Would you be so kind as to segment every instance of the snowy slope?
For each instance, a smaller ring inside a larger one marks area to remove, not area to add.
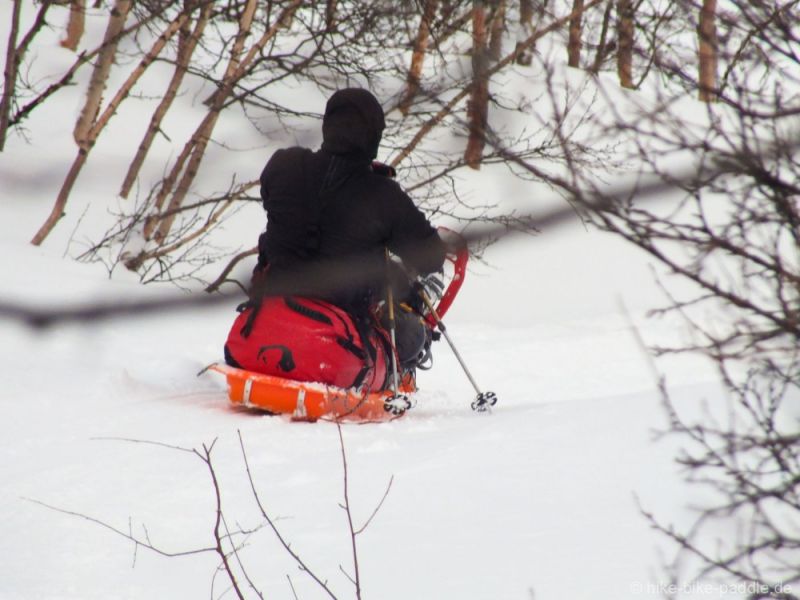
[[[658,547],[664,545],[639,514],[635,500],[680,523],[686,502],[671,460],[674,447],[652,443],[652,429],[664,425],[647,363],[621,315],[583,308],[612,306],[624,289],[594,288],[593,295],[565,298],[558,290],[573,281],[611,271],[622,261],[637,264],[620,245],[553,235],[528,246],[531,262],[544,250],[570,257],[569,248],[595,244],[610,260],[581,268],[567,260],[561,273],[539,272],[535,278],[513,266],[470,274],[449,327],[479,381],[498,392],[501,402],[492,415],[474,415],[467,406],[473,394],[446,347],[439,345],[434,371],[422,375],[418,407],[404,419],[389,424],[345,427],[351,501],[357,523],[369,517],[393,475],[393,485],[380,512],[358,541],[365,598],[530,598],[596,598],[635,597],[636,582],[660,581]],[[88,520],[42,507],[33,500],[104,521],[118,529],[143,535],[145,527],[153,543],[169,553],[211,545],[214,520],[213,486],[203,462],[187,453],[110,438],[146,440],[193,449],[216,441],[213,457],[222,488],[225,513],[231,527],[254,527],[260,522],[244,471],[236,432],[243,434],[260,495],[284,536],[340,597],[353,597],[353,590],[338,566],[351,570],[349,539],[341,503],[343,482],[337,430],[331,423],[301,424],[239,411],[227,406],[223,382],[211,375],[194,376],[204,364],[216,359],[234,312],[228,306],[156,317],[36,332],[2,321],[0,504],[6,516],[1,537],[0,598],[194,598],[207,596],[218,561],[210,553],[173,559],[153,554]],[[3,262],[0,275],[15,298],[39,297],[36,282],[47,281],[50,301],[138,293],[134,284],[107,281],[97,268],[71,263],[47,251],[8,241],[16,260]],[[268,529],[250,536],[241,556],[258,587],[269,597],[292,598],[288,573],[301,599],[324,596],[295,566]],[[687,363],[670,365],[680,401],[691,402],[714,393],[710,375]],[[500,290],[517,286],[527,295],[503,300],[516,308],[510,312],[485,302]],[[643,334],[665,338],[659,324],[645,322]],[[626,297],[635,315],[637,292]],[[216,594],[226,587],[218,577]]]

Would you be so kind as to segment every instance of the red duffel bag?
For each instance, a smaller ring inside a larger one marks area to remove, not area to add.
[[[360,332],[351,316],[343,310],[327,302],[307,298],[286,296],[264,298],[259,305],[248,307],[239,314],[229,333],[225,348],[226,361],[232,366],[254,372],[305,382],[317,382],[344,388],[359,387],[372,392],[387,388],[387,354],[384,335],[374,327],[366,327]]]

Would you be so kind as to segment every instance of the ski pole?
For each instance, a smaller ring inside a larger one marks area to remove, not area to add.
[[[495,393],[491,391],[484,392],[480,389],[448,333],[444,323],[438,314],[430,299],[425,291],[421,286],[417,286],[418,292],[433,317],[438,327],[454,354],[477,394],[476,398],[471,404],[472,409],[479,412],[489,411],[491,407],[497,403],[497,397]]]
[[[394,309],[393,294],[390,283],[387,287],[387,301],[389,314],[390,332],[391,344],[393,352],[396,353],[396,323]],[[393,354],[392,359],[392,381],[394,394],[397,395],[398,391],[398,373],[396,356]]]
[[[392,355],[391,359],[392,369],[392,396],[388,398],[384,401],[384,407],[386,411],[396,415],[402,415],[407,409],[411,407],[411,403],[405,394],[399,394],[398,369],[398,363],[396,340],[396,324],[393,295],[391,280],[387,281],[387,300],[389,315],[389,324]],[[387,269],[387,274],[390,262],[390,257],[388,247],[385,250]]]

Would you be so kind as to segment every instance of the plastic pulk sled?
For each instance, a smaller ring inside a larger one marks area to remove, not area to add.
[[[413,405],[412,394],[417,391],[414,370],[400,371],[394,343],[385,332],[375,329],[366,332],[344,311],[328,303],[304,297],[266,298],[253,316],[246,310],[241,313],[232,327],[226,346],[228,364],[214,363],[205,369],[224,375],[228,386],[228,398],[232,404],[269,413],[289,415],[293,420],[315,421],[321,419],[363,421],[382,421],[395,419],[405,414]],[[436,307],[421,316],[431,331],[441,323],[441,317],[450,307],[463,283],[468,257],[467,247],[463,244],[447,256],[446,267],[448,282],[437,296]],[[239,333],[249,320],[254,326],[245,338]]]

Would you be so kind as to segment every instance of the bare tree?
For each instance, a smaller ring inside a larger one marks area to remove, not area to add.
[[[70,14],[67,28],[66,37],[61,42],[61,46],[74,51],[77,49],[84,32],[85,22],[86,0],[71,0],[70,7]]]
[[[0,102],[0,152],[3,149],[8,125],[10,108],[16,83],[17,72],[19,61],[17,50],[17,40],[19,31],[19,27],[21,6],[21,0],[14,0],[12,11],[11,24],[6,54],[6,58],[4,72],[4,80],[2,100]]]
[[[715,364],[729,401],[701,416],[683,414],[663,391],[670,424],[668,432],[684,442],[685,448],[679,459],[692,483],[715,490],[693,527],[680,531],[653,514],[650,520],[680,546],[683,569],[677,576],[688,580],[720,573],[756,586],[752,598],[794,598],[790,588],[800,582],[800,547],[795,526],[799,518],[800,445],[794,408],[800,395],[800,199],[800,141],[794,121],[800,112],[798,96],[784,91],[800,85],[800,41],[787,25],[800,17],[796,3],[736,3],[714,17],[714,2],[703,2],[702,9],[671,16],[663,31],[673,43],[658,36],[651,39],[658,50],[651,66],[669,84],[660,97],[615,110],[616,121],[608,131],[627,140],[639,180],[659,179],[675,186],[662,207],[644,204],[635,189],[626,197],[595,204],[602,187],[572,170],[577,186],[574,203],[599,227],[620,236],[666,267],[668,273],[693,285],[695,293],[672,294],[667,281],[663,283],[669,303],[656,313],[682,317],[693,337],[690,343],[652,349],[658,354],[697,353]],[[700,76],[681,59],[694,55],[692,45],[697,30],[701,38]],[[692,111],[678,101],[688,91],[707,102],[716,98],[717,102]],[[697,169],[689,179],[676,177],[675,165],[687,162]],[[736,520],[744,525],[740,532],[730,525]],[[717,37],[715,20],[726,32]],[[718,66],[723,74],[718,84],[715,74]],[[720,526],[728,527],[730,534],[720,535]]]
[[[717,45],[718,45],[716,25],[716,0],[703,0],[698,27],[698,41],[699,49],[698,53],[699,65],[699,99],[705,102],[711,102],[715,99],[718,53]]]
[[[399,108],[402,114],[407,115],[409,111],[411,104],[419,89],[423,63],[430,38],[430,32],[431,24],[435,15],[438,4],[438,0],[425,0],[423,13],[420,19],[417,35],[414,41],[411,63],[408,73],[406,84],[406,89],[403,97],[399,104]]]
[[[255,198],[247,191],[253,187],[253,174],[233,174],[227,191],[199,191],[195,185],[210,146],[219,148],[217,123],[225,110],[247,116],[256,128],[263,129],[266,115],[270,127],[290,130],[310,116],[277,99],[276,91],[287,81],[317,89],[322,97],[341,84],[379,87],[393,78],[405,79],[407,88],[395,96],[398,104],[387,107],[386,145],[393,150],[392,164],[403,163],[414,175],[410,186],[416,191],[429,188],[421,202],[433,211],[457,212],[462,200],[447,199],[444,192],[458,168],[503,161],[496,152],[485,152],[485,140],[496,135],[489,123],[489,79],[528,54],[536,41],[554,33],[603,0],[591,0],[579,11],[550,20],[540,3],[537,30],[533,32],[534,2],[520,2],[520,17],[531,34],[514,40],[514,51],[490,60],[490,51],[501,52],[508,35],[504,20],[517,9],[512,3],[426,2],[422,17],[414,5],[381,1],[372,3],[332,2],[311,6],[292,0],[263,4],[242,0],[184,0],[181,5],[154,3],[131,5],[129,25],[108,34],[103,45],[81,52],[60,78],[42,90],[35,88],[33,99],[11,114],[10,124],[18,123],[71,82],[82,66],[94,63],[91,90],[75,132],[80,148],[49,217],[34,241],[40,242],[63,215],[70,194],[111,117],[126,103],[153,101],[152,92],[132,93],[151,64],[169,63],[173,74],[156,93],[149,121],[119,189],[121,197],[128,198],[138,181],[136,200],[113,212],[118,218],[99,239],[87,240],[83,260],[102,260],[112,271],[119,263],[137,271],[144,281],[194,279],[227,251],[213,245],[215,227]],[[164,139],[176,149],[160,180],[145,170],[158,135],[167,131],[175,101],[190,83],[213,89],[203,103],[205,113],[185,140]],[[103,102],[104,65],[110,64],[116,81],[123,66],[106,60],[123,37],[136,48],[130,51],[138,64],[108,102]],[[525,157],[539,153],[558,162],[556,139],[544,134],[517,136],[503,132]],[[435,132],[448,128],[467,138],[463,155],[438,149]],[[527,104],[511,101],[498,89],[491,98],[501,124],[509,113],[527,111]],[[410,39],[415,40],[411,68],[400,67]],[[462,53],[472,53],[473,71],[465,74],[459,67]],[[246,251],[241,247],[227,250],[236,263]],[[481,219],[506,219],[479,209]],[[231,270],[225,266],[221,280],[226,281]],[[406,108],[413,98],[414,113]]]
[[[109,13],[108,22],[105,32],[103,46],[97,58],[87,90],[85,102],[75,126],[73,134],[76,144],[83,149],[88,146],[88,133],[97,119],[110,72],[116,55],[119,38],[132,5],[131,0],[116,0]]]
[[[160,13],[151,13],[135,20],[115,37],[102,42],[92,49],[81,51],[70,66],[66,68],[62,74],[41,90],[41,81],[19,81],[20,77],[19,66],[24,60],[28,50],[38,35],[47,25],[46,16],[50,7],[55,5],[55,2],[43,2],[30,28],[15,50],[15,60],[16,66],[13,79],[3,91],[9,95],[6,129],[1,132],[4,137],[12,127],[19,127],[25,120],[33,117],[35,111],[63,90],[71,86],[76,73],[98,56],[111,44],[117,44],[119,40],[147,27]]]
[[[154,217],[145,224],[145,239],[155,236],[157,242],[165,240],[175,218],[174,210],[181,205],[198,170],[223,106],[236,83],[244,74],[246,65],[277,31],[276,23],[271,27],[258,44],[252,47],[249,52],[249,58],[243,58],[246,40],[250,34],[256,11],[257,4],[255,0],[248,0],[238,20],[238,30],[234,38],[224,76],[220,84],[220,89],[213,94],[209,102],[209,111],[186,144],[169,174],[162,183],[161,188],[155,200],[155,210],[160,211],[165,204],[166,197],[175,190],[166,208],[170,214],[163,218]]]
[[[200,459],[210,479],[210,491],[214,499],[214,507],[210,523],[210,540],[207,546],[185,550],[168,550],[152,541],[147,527],[143,525],[144,534],[138,535],[133,532],[133,527],[125,531],[89,515],[64,509],[36,500],[32,502],[50,510],[87,521],[134,543],[134,552],[142,548],[166,558],[189,557],[204,554],[215,554],[219,561],[218,572],[224,574],[232,593],[241,600],[250,597],[264,597],[251,570],[247,567],[246,543],[249,538],[263,530],[271,531],[283,549],[294,561],[302,573],[309,577],[325,596],[333,599],[337,598],[327,580],[322,579],[280,531],[274,518],[270,516],[259,493],[241,432],[237,432],[247,482],[254,502],[263,521],[256,525],[246,528],[239,525],[239,520],[233,521],[226,511],[223,499],[224,491],[214,459],[214,451],[218,440],[203,444],[198,448],[189,448],[161,442],[122,438],[100,438],[95,441],[107,441],[154,446]],[[390,477],[386,489],[367,519],[359,527],[354,520],[347,455],[341,423],[336,421],[342,464],[343,501],[340,505],[344,512],[348,527],[353,565],[352,576],[340,564],[340,569],[353,585],[355,598],[360,600],[362,593],[357,539],[371,524],[382,507],[390,492],[394,477]],[[211,584],[212,597],[215,597],[214,587],[215,575]],[[289,577],[289,583],[294,594],[294,587]],[[228,524],[235,522],[236,528]]]
[[[634,6],[632,0],[617,0],[618,28],[618,38],[617,69],[621,87],[634,88],[632,72],[633,64],[634,28]]]
[[[702,420],[688,419],[678,410],[664,390],[664,404],[668,412],[670,427],[664,434],[679,438],[685,444],[677,459],[691,485],[712,492],[717,502],[699,507],[699,514],[692,527],[680,531],[664,522],[663,517],[642,509],[650,524],[680,547],[679,557],[671,567],[676,581],[710,575],[725,575],[751,598],[783,600],[796,600],[800,574],[797,558],[800,548],[795,525],[800,509],[798,482],[800,478],[800,437],[788,414],[791,403],[796,402],[789,390],[795,385],[785,379],[783,372],[753,371],[741,383],[728,382],[731,396],[724,415],[706,414]],[[718,532],[720,525],[738,533],[720,538]]]
[[[244,47],[250,35],[256,13],[257,3],[253,0],[248,0],[238,21],[238,30],[234,38],[225,72],[218,88],[207,102],[208,112],[184,147],[167,176],[162,182],[154,201],[153,212],[144,223],[144,237],[146,241],[155,240],[155,249],[143,251],[125,260],[129,269],[136,270],[148,259],[157,258],[165,252],[165,246],[171,251],[170,244],[166,243],[179,209],[182,205],[196,176],[215,127],[223,108],[230,103],[235,87],[247,76],[263,51],[264,47],[274,39],[301,4],[300,0],[294,0],[286,6],[273,22],[249,48]],[[209,222],[217,222],[222,213],[217,213]],[[177,243],[182,245],[194,238],[183,238]],[[223,205],[222,212],[233,204],[229,202]]]
[[[85,103],[74,129],[74,139],[79,148],[79,155],[67,175],[49,216],[31,240],[32,245],[40,245],[49,234],[63,215],[69,194],[94,142],[96,135],[92,136],[92,129],[100,109],[102,97],[116,52],[117,44],[131,6],[131,0],[117,0],[110,13],[102,47],[90,81]]]
[[[572,9],[572,15],[569,22],[568,59],[568,66],[579,69],[582,44],[584,8],[584,0],[573,0]]]
[[[2,97],[0,101],[0,153],[4,149],[10,125],[19,119],[11,117],[17,93],[19,68],[32,41],[45,25],[45,17],[50,6],[50,2],[43,2],[30,28],[22,40],[18,42],[22,0],[14,0],[12,11],[11,24],[7,46]]]
[[[100,102],[100,88],[105,87],[105,82],[108,76],[107,72],[100,74],[90,82],[89,97],[75,129],[79,151],[63,183],[50,217],[37,234],[32,243],[39,245],[50,232],[61,215],[77,178],[86,163],[90,152],[100,134],[152,62],[156,59],[168,42],[182,26],[188,17],[187,13],[179,13],[155,41],[150,49],[142,58],[101,114],[95,114],[89,126],[83,123],[87,110],[95,110],[95,108],[86,108]],[[95,69],[95,74],[99,69],[104,71],[110,67],[100,62]],[[112,35],[117,37],[118,31]],[[99,103],[95,106],[99,111]]]
[[[524,39],[530,36],[533,31],[533,21],[534,15],[533,0],[520,0],[519,5],[519,16],[520,38]],[[527,66],[531,64],[532,60],[532,48],[519,48],[517,62],[518,64]],[[517,45],[521,45],[521,41],[517,41]]]
[[[595,53],[595,58],[589,70],[594,74],[598,74],[607,58],[617,46],[613,40],[609,40],[609,33],[611,28],[612,14],[614,12],[615,4],[614,0],[609,0],[604,11],[600,34]]]
[[[127,198],[136,180],[158,132],[160,131],[164,118],[171,107],[175,99],[187,72],[194,53],[208,23],[214,6],[214,1],[207,1],[202,6],[193,28],[190,27],[190,20],[185,21],[179,30],[179,41],[175,61],[175,68],[161,100],[151,117],[149,125],[126,174],[120,190],[120,196]],[[184,0],[184,12],[190,15],[197,0]]]
[[[506,0],[497,0],[493,5],[490,18],[489,55],[492,60],[499,60],[502,56],[504,34],[506,29]]]
[[[489,57],[486,7],[482,0],[474,0],[473,5],[472,34],[472,82],[467,114],[469,125],[469,136],[464,156],[464,160],[469,167],[476,169],[480,168],[483,150],[485,143],[488,115],[489,93]]]

